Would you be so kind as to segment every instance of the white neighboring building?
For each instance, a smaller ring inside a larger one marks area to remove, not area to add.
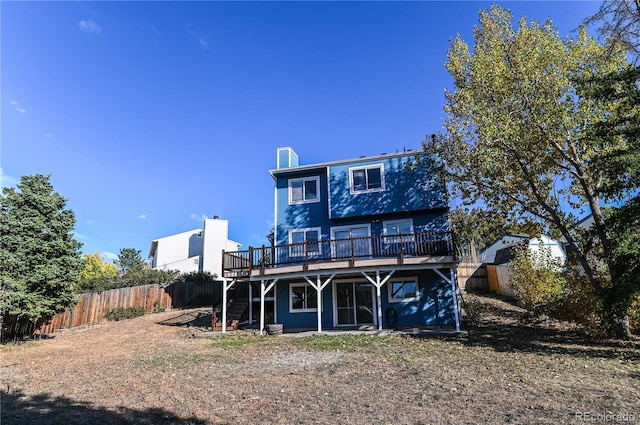
[[[520,243],[527,243],[530,251],[534,252],[539,251],[541,247],[549,249],[552,257],[561,259],[563,263],[566,262],[566,254],[561,243],[547,236],[542,235],[538,238],[531,238],[526,235],[505,235],[504,237],[490,245],[480,253],[480,261],[489,264],[494,264],[496,261],[496,253],[501,250],[514,246]]]
[[[223,220],[215,216],[211,219],[204,219],[203,228],[188,231],[156,239],[152,241],[149,253],[152,269],[161,270],[177,270],[181,272],[208,272],[222,277],[222,251],[239,251],[241,244],[228,239],[228,220]]]

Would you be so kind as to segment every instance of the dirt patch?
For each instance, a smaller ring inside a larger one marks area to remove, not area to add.
[[[575,414],[626,415],[640,424],[640,342],[594,341],[575,327],[565,323],[531,317],[523,310],[497,298],[469,295],[482,307],[465,338],[422,338],[394,335],[383,337],[361,336],[312,337],[306,338],[261,337],[252,332],[237,332],[211,338],[191,338],[195,328],[159,325],[198,316],[197,311],[167,312],[121,322],[107,322],[97,327],[55,333],[51,339],[0,347],[2,387],[2,424],[250,424],[267,423],[290,424],[363,424],[394,423],[411,424],[484,423],[566,423],[581,422]]]

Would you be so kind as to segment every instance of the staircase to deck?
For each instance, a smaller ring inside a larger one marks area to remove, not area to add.
[[[233,301],[227,304],[227,330],[236,330],[240,322],[248,307],[248,301]],[[213,327],[213,331],[222,331],[222,321],[220,316]],[[222,306],[220,303],[213,311],[220,311],[219,315],[223,314],[222,313]]]

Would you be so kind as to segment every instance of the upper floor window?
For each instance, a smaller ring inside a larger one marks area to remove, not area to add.
[[[385,239],[385,243],[406,242],[413,242],[413,219],[400,219],[398,220],[394,220],[384,221],[383,223]]]
[[[289,180],[289,204],[297,204],[304,203],[319,202],[319,176],[312,177],[293,179]]]
[[[359,193],[384,190],[384,172],[382,163],[370,166],[349,168],[350,180],[350,185],[351,193]]]
[[[319,255],[321,251],[320,242],[320,228],[310,228],[308,229],[298,229],[290,231],[290,256],[295,257],[299,257],[307,255]]]

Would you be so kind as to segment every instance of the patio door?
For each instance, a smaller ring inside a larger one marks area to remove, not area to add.
[[[374,324],[374,318],[373,287],[370,283],[364,282],[335,282],[335,322],[337,326],[349,325],[353,326],[367,324]]]
[[[333,228],[331,231],[332,239],[336,240],[332,243],[333,254],[333,258],[339,259],[343,258],[360,257],[366,257],[371,255],[370,227],[367,225],[361,225],[359,226]]]

